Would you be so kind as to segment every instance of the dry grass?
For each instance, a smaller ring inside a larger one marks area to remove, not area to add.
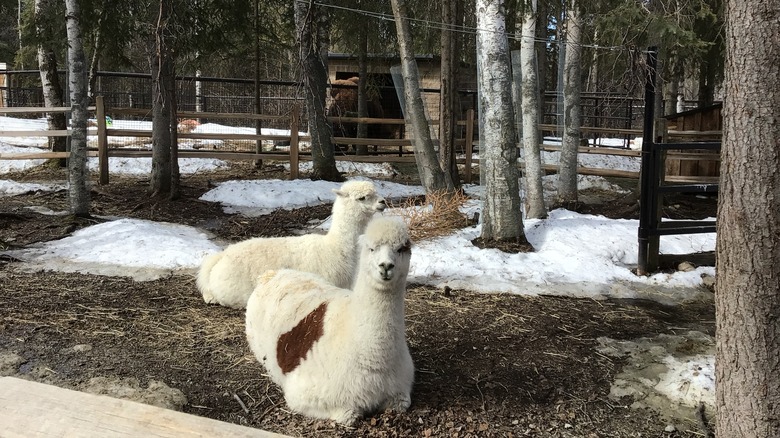
[[[416,241],[434,238],[451,234],[455,231],[469,225],[469,221],[466,215],[460,211],[460,207],[469,199],[463,192],[459,191],[451,195],[441,191],[426,195],[424,202],[420,206],[419,199],[411,198],[398,205],[390,205],[397,210],[399,214],[409,226],[411,238]]]

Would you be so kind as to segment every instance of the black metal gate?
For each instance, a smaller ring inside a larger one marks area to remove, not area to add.
[[[718,184],[668,184],[664,178],[666,152],[670,150],[697,150],[706,149],[720,152],[721,142],[700,142],[666,143],[654,136],[656,87],[657,73],[657,47],[648,48],[647,61],[648,72],[645,93],[645,110],[644,115],[640,191],[640,215],[638,237],[639,244],[637,274],[646,275],[658,270],[660,259],[659,252],[660,236],[703,233],[711,233],[716,231],[715,221],[661,221],[661,207],[664,195],[671,193],[718,193]]]

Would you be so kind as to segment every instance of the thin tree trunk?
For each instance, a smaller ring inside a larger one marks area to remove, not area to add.
[[[578,151],[580,144],[581,109],[580,105],[581,83],[581,25],[579,9],[579,3],[575,0],[569,0],[565,25],[566,33],[565,41],[566,46],[564,68],[564,83],[563,87],[564,95],[564,132],[560,157],[557,191],[558,203],[564,205],[577,202],[578,198],[577,187],[577,173]]]
[[[180,178],[180,170],[178,160],[178,123],[176,89],[175,65],[172,59],[170,61],[170,73],[166,76],[169,82],[167,87],[168,99],[170,103],[169,120],[170,144],[170,188],[169,199],[174,200],[179,199],[181,195]]]
[[[328,122],[325,107],[328,76],[327,75],[327,55],[329,44],[329,22],[326,12],[322,10],[322,6],[303,2],[295,2],[295,10],[296,34],[299,45],[299,59],[301,66],[302,81],[304,89],[309,131],[311,138],[311,148],[313,167],[311,179],[316,180],[341,181],[344,179],[337,170],[335,160],[331,126]]]
[[[669,115],[677,112],[677,97],[679,93],[679,84],[682,77],[680,70],[680,62],[676,59],[668,59],[667,64],[667,69],[668,81],[666,86],[664,89],[664,114]]]
[[[91,99],[94,98],[98,69],[104,42],[103,33],[103,28],[107,11],[107,5],[103,1],[100,6],[101,8],[96,28],[93,44],[93,51],[89,71],[89,77],[88,82],[89,86],[88,91],[88,95]]]
[[[536,44],[536,50],[538,70],[538,83],[540,104],[540,108],[544,108],[545,102],[545,93],[548,87],[547,66],[547,43]],[[546,40],[548,36],[548,12],[550,8],[547,2],[543,2],[538,5],[536,29],[535,34],[537,38]],[[543,117],[542,113],[539,117]]]
[[[480,115],[483,119],[479,125],[485,128],[481,133],[480,164],[484,169],[484,191],[481,236],[484,242],[495,241],[516,241],[526,243],[523,224],[519,191],[519,174],[517,168],[517,152],[511,89],[512,79],[506,33],[503,0],[477,0],[476,8],[477,20],[477,46],[478,68],[481,73],[478,81]]]
[[[68,55],[71,113],[71,147],[69,163],[69,189],[70,209],[71,213],[77,216],[89,216],[90,203],[89,176],[87,165],[87,109],[89,101],[87,93],[87,77],[86,60],[83,48],[80,24],[80,15],[78,0],[66,0],[66,23],[68,46],[69,46]]]
[[[407,124],[410,124],[413,132],[413,140],[416,161],[421,182],[427,193],[440,192],[454,193],[454,185],[450,174],[444,172],[439,164],[430,133],[430,128],[425,113],[420,88],[419,74],[413,49],[412,39],[405,2],[405,0],[391,0],[399,43],[399,49],[403,74],[405,103]]]
[[[455,127],[456,113],[455,109],[456,91],[456,81],[455,83],[457,64],[455,60],[455,32],[448,29],[455,25],[457,6],[456,0],[445,0],[442,4],[442,21],[445,28],[441,33],[441,71],[439,131],[439,160],[441,168],[450,175],[454,186],[458,186],[460,181],[456,162],[455,149]]]
[[[591,65],[588,74],[588,78],[587,87],[586,91],[591,92],[598,92],[599,56],[599,50],[595,48],[592,50],[592,54]],[[596,28],[593,35],[594,41],[598,41],[599,35],[599,30],[600,29]]]
[[[535,44],[535,39],[537,0],[532,0],[527,5],[522,27],[521,50],[522,75],[523,143],[525,170],[526,194],[526,218],[546,218],[546,210],[543,195],[541,157],[539,145],[540,139],[538,126],[539,122],[539,98]]]
[[[368,30],[364,26],[359,31],[359,49],[358,60],[359,68],[358,95],[357,107],[358,117],[363,118],[368,117],[368,102],[366,86],[368,81],[367,72]],[[357,138],[368,138],[368,125],[364,123],[358,123],[357,128]],[[368,145],[355,145],[356,155],[366,155],[368,152]]]
[[[38,43],[37,54],[45,107],[64,107],[63,89],[59,79],[57,57],[51,43],[53,39],[51,27],[53,23],[46,17],[51,17],[53,4],[52,0],[35,0],[34,6],[35,20],[35,25]],[[48,129],[53,130],[67,130],[65,113],[47,113]],[[65,152],[67,148],[67,141],[65,137],[49,137],[49,149],[54,152]],[[65,159],[50,161],[60,167],[64,167],[66,163]]]
[[[729,0],[726,4],[726,56],[723,140],[719,203],[717,222],[716,345],[716,399],[717,437],[734,437],[767,438],[780,436],[780,277],[780,171],[780,91],[775,83],[780,75],[780,4],[774,0],[749,1]]]
[[[172,172],[171,161],[172,140],[171,129],[172,107],[173,103],[170,99],[170,85],[176,78],[172,79],[174,72],[171,49],[169,45],[169,22],[172,13],[171,6],[171,0],[160,0],[158,20],[156,25],[154,51],[152,55],[153,100],[152,117],[152,141],[153,145],[152,168],[150,187],[152,196],[171,193]]]
[[[253,43],[254,47],[254,86],[255,114],[262,114],[261,93],[260,81],[261,81],[260,61],[261,57],[260,43],[261,31],[261,25],[259,9],[259,0],[254,0],[254,39]],[[255,121],[255,131],[256,135],[262,135],[262,120],[259,119]],[[262,140],[256,140],[256,152],[259,153],[263,152]],[[260,168],[263,164],[263,160],[254,160],[254,166]],[[196,105],[196,111],[201,111],[200,105]],[[197,97],[199,102],[200,97]]]

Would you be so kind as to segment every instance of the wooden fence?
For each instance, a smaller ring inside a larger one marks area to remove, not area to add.
[[[180,149],[178,153],[180,158],[212,158],[228,160],[276,160],[290,162],[290,179],[299,178],[299,162],[311,160],[311,153],[300,146],[311,138],[298,133],[302,125],[298,106],[293,106],[289,116],[274,116],[242,113],[178,112],[179,119],[236,119],[279,122],[287,119],[290,135],[266,135],[231,133],[209,133],[179,132],[179,139],[250,141],[256,142],[258,146],[254,151],[189,150]],[[97,136],[97,148],[88,148],[88,156],[99,158],[99,184],[109,184],[108,157],[151,157],[151,150],[110,147],[109,137],[151,138],[151,130],[119,129],[106,125],[106,115],[119,116],[150,116],[151,110],[127,108],[104,108],[102,97],[97,97],[95,107],[88,108],[95,116],[97,126],[88,129],[88,135]],[[337,154],[336,160],[358,162],[414,163],[415,159],[410,138],[389,139],[333,137],[335,145],[369,145],[373,147],[368,155]],[[469,109],[464,120],[457,121],[457,125],[462,127],[463,137],[456,140],[456,144],[463,152],[463,157],[456,160],[464,166],[463,178],[466,183],[472,182],[473,152],[479,148],[479,142],[475,134],[475,112]],[[70,130],[48,130],[40,131],[4,130],[0,129],[0,137],[58,137],[70,135]],[[639,178],[639,172],[589,167],[578,167],[579,174],[632,178]],[[69,152],[38,152],[34,153],[0,153],[0,159],[37,159],[68,158]],[[580,154],[597,154],[638,157],[642,152],[626,149],[584,146],[579,148]],[[69,112],[71,108],[0,108],[0,114],[36,114]],[[404,124],[404,119],[385,119],[334,117],[330,122],[378,124]],[[584,132],[597,132],[613,135],[642,135],[640,130],[581,127]],[[264,151],[259,146],[262,141],[280,141],[289,142],[289,149],[285,151]],[[542,151],[555,152],[560,150],[560,146],[540,145]],[[558,128],[553,125],[540,125],[540,131],[553,131]],[[544,171],[557,172],[557,165],[543,165]],[[679,159],[701,159],[697,156],[688,157],[680,155]],[[679,132],[670,134],[687,135]],[[435,125],[439,121],[431,121]]]

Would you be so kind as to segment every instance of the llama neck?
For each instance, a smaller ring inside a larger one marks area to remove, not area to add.
[[[366,275],[361,274],[355,279],[352,304],[354,307],[355,323],[359,325],[358,336],[370,338],[367,342],[373,342],[372,339],[392,337],[405,337],[404,309],[403,289],[405,284],[405,279],[386,283],[377,284],[377,280]]]
[[[351,242],[356,242],[358,237],[364,230],[370,218],[361,213],[356,215],[351,214],[345,210],[340,205],[333,208],[331,228],[326,235],[335,237],[339,239],[347,239]]]

